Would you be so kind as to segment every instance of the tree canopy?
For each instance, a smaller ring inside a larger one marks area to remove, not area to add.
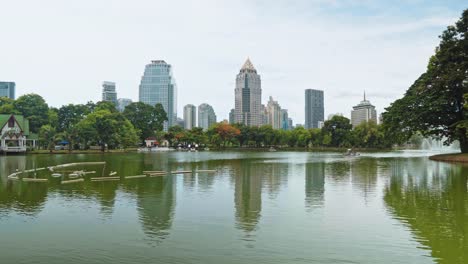
[[[407,91],[403,98],[397,100],[387,109],[383,116],[386,131],[392,132],[396,138],[405,139],[418,132],[425,136],[429,136],[445,140],[446,145],[456,140],[460,141],[460,148],[463,153],[468,153],[468,142],[467,138],[468,126],[467,102],[468,86],[468,9],[463,12],[462,16],[454,25],[447,28],[440,37],[441,41],[434,54],[430,59],[426,70]]]

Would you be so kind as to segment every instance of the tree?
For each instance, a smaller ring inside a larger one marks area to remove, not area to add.
[[[90,142],[98,143],[101,147],[101,151],[105,150],[106,145],[110,148],[114,148],[118,146],[126,147],[128,146],[135,145],[138,140],[138,133],[127,119],[121,114],[117,112],[112,112],[108,110],[99,110],[96,107],[96,111],[90,114],[76,125],[79,137],[83,139],[86,146]]]
[[[468,114],[464,97],[468,92],[468,9],[463,12],[462,16],[454,26],[449,26],[440,37],[441,41],[434,54],[430,59],[426,70],[405,93],[404,97],[394,102],[383,115],[385,126],[393,130],[398,134],[407,139],[414,133],[419,132],[425,136],[445,139],[445,144],[449,144],[458,139],[462,153],[468,153]]]
[[[0,97],[0,114],[19,114],[19,112],[15,109],[14,102],[15,102],[14,100],[7,97]]]
[[[161,131],[163,127],[163,122],[167,120],[167,114],[160,112],[165,110],[163,109],[157,108],[147,104],[140,102],[136,102],[126,106],[123,114],[133,125],[133,126],[141,131],[141,141],[143,141],[147,138],[155,135],[155,131]]]
[[[226,148],[227,143],[231,142],[237,138],[240,134],[240,130],[237,128],[229,124],[225,123],[218,123],[209,129],[209,132],[212,136],[212,142],[220,147],[221,145]]]
[[[160,131],[163,130],[163,125],[165,121],[168,121],[168,117],[166,112],[162,104],[159,103],[155,105],[155,122],[154,126],[156,131]]]
[[[350,145],[350,134],[352,127],[348,118],[341,116],[335,115],[329,120],[325,121],[322,131],[324,135],[330,135],[331,139],[330,145],[334,147],[345,147]]]
[[[51,153],[54,149],[55,145],[55,139],[56,133],[55,128],[54,128],[50,125],[44,125],[40,128],[39,133],[39,138],[47,144],[47,150],[48,148]]]
[[[29,119],[29,124],[31,132],[38,133],[40,128],[44,125],[48,124],[49,118],[48,112],[49,110],[48,106],[44,99],[40,95],[34,94],[27,94],[18,98],[14,103],[14,108],[18,110],[18,112],[24,116],[25,118]]]
[[[58,131],[63,131],[71,129],[75,127],[77,123],[83,119],[91,112],[90,108],[86,105],[79,104],[75,105],[73,104],[69,104],[63,106],[59,108],[58,113]]]

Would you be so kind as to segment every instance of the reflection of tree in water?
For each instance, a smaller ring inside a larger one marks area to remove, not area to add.
[[[334,182],[342,182],[349,177],[350,173],[351,163],[350,161],[338,161],[340,162],[336,162],[326,163],[325,166],[326,173],[330,179]]]
[[[325,181],[325,167],[324,163],[306,163],[305,168],[305,199],[306,207],[309,208],[315,207],[319,207],[323,206],[324,199]]]
[[[413,169],[406,167],[416,164],[396,164],[397,169],[392,170],[390,181],[385,190],[384,201],[396,218],[409,226],[421,244],[429,247],[432,251],[432,256],[437,259],[438,263],[468,263],[468,200],[467,189],[468,167],[462,167],[444,164],[436,164],[425,161],[419,161],[423,163],[421,167],[428,167],[416,173]]]
[[[174,215],[174,211],[176,200],[175,196],[176,190],[175,177],[168,176],[164,177],[149,178],[139,181],[136,187],[137,201],[137,209],[139,213],[139,218],[143,228],[144,233],[146,234],[151,242],[159,243],[169,235]]]
[[[254,163],[244,160],[234,160],[232,164],[234,171],[233,175],[235,188],[235,203],[237,227],[247,232],[251,232],[255,230],[261,214],[261,208],[262,202],[261,198],[262,184],[262,164]]]
[[[3,211],[4,212],[15,211],[21,214],[32,215],[38,214],[44,206],[46,200],[48,187],[47,184],[39,183],[16,182],[8,181],[7,177],[9,175],[17,170],[22,171],[27,168],[27,156],[0,156],[0,218]],[[36,163],[32,161],[31,164]]]

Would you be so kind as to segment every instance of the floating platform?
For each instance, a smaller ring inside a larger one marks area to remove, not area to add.
[[[62,181],[61,184],[69,184],[73,183],[84,182],[84,179],[82,178],[73,180]]]
[[[32,178],[23,178],[22,181],[25,182],[48,182],[48,179]]]
[[[171,171],[172,174],[181,174],[194,173],[192,171]]]
[[[148,176],[144,175],[136,175],[134,176],[127,176],[123,178],[126,179],[134,179],[141,178],[145,178]]]
[[[120,180],[120,177],[99,177],[95,178],[91,178],[91,181],[113,181]]]

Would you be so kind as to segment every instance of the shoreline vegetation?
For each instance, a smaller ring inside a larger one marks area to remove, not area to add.
[[[435,161],[441,162],[460,163],[468,163],[468,153],[450,153],[448,154],[442,154],[430,156],[429,159]]]

